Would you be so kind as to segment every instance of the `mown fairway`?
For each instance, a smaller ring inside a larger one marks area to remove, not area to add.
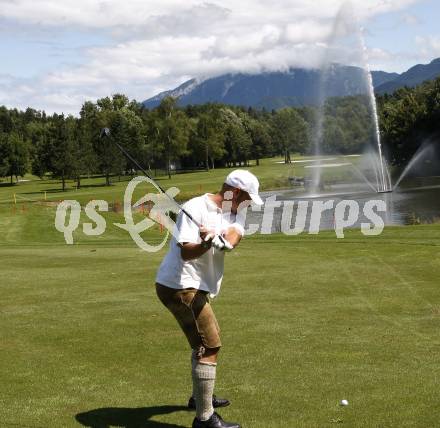
[[[379,237],[366,237],[357,231],[347,231],[345,239],[337,240],[331,231],[314,236],[254,235],[246,238],[235,252],[228,254],[222,293],[213,304],[222,329],[223,348],[218,369],[217,395],[227,396],[233,404],[220,412],[225,419],[240,421],[244,428],[317,427],[435,427],[440,419],[438,391],[439,378],[440,326],[439,280],[440,274],[440,227],[436,225],[389,228]],[[0,427],[189,427],[194,414],[183,409],[191,392],[188,348],[176,322],[156,298],[153,287],[155,272],[166,250],[148,254],[139,250],[126,232],[112,225],[122,219],[117,213],[107,213],[107,231],[100,237],[85,237],[80,229],[75,234],[75,245],[66,246],[62,235],[54,229],[55,207],[19,203],[14,210],[10,202],[0,206],[1,315],[0,332]],[[145,234],[151,242],[164,238],[156,226]],[[339,407],[341,398],[349,400],[349,407]]]
[[[76,184],[73,180],[67,180],[65,193],[61,191],[62,187],[60,180],[47,179],[39,180],[32,176],[26,176],[24,181],[14,186],[9,186],[9,179],[4,179],[0,184],[0,205],[13,203],[15,193],[17,203],[31,202],[37,200],[58,201],[62,199],[74,199],[84,203],[93,199],[103,199],[110,202],[122,201],[127,182],[133,177],[128,176],[112,177],[112,186],[105,186],[105,177],[82,178],[81,183],[81,188],[77,191]],[[316,157],[306,157],[297,155],[291,158],[299,163],[281,164],[282,158],[261,159],[259,167],[255,165],[255,161],[251,161],[251,166],[246,168],[258,176],[261,186],[260,190],[266,190],[284,188],[288,185],[288,177],[297,176],[307,176],[312,174],[312,170],[304,167],[310,165],[306,160],[317,159]],[[219,168],[208,172],[202,171],[173,175],[171,179],[166,176],[160,174],[155,178],[165,189],[175,185],[179,190],[177,200],[186,200],[195,195],[207,192],[216,192],[223,182],[227,174],[236,168]],[[328,180],[344,178],[347,181],[354,179],[358,181],[358,177],[354,172],[353,166],[345,165],[340,167],[324,169],[323,176]],[[322,157],[330,162],[351,163],[356,165],[360,158],[348,156],[335,156],[333,157]],[[139,196],[144,194],[139,192]]]

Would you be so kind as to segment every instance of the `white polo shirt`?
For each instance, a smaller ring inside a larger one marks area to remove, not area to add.
[[[184,262],[181,256],[181,248],[177,243],[201,243],[198,226],[180,211],[177,220],[169,250],[159,268],[156,278],[157,283],[176,289],[194,288],[209,292],[211,297],[216,296],[220,290],[224,269],[224,258],[225,252],[211,248],[198,258]],[[216,203],[209,198],[208,193],[190,200],[184,204],[183,208],[201,224],[209,229],[214,229],[217,234],[223,233],[231,226],[236,228],[239,233],[244,234],[244,226],[241,217],[228,212],[223,213]]]

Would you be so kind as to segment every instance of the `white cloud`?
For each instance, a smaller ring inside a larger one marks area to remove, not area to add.
[[[262,70],[284,70],[293,66],[313,67],[319,65],[323,59],[340,59],[342,50],[328,50],[330,34],[351,32],[354,22],[350,10],[355,10],[360,20],[365,20],[372,16],[404,8],[416,0],[357,0],[352,2],[352,7],[342,7],[341,0],[322,0],[318,3],[305,0],[274,0],[270,2],[259,0],[212,0],[208,2],[171,0],[152,1],[132,0],[111,0],[101,1],[79,0],[2,0],[0,19],[29,29],[42,28],[83,32],[95,31],[111,34],[114,42],[111,46],[84,48],[81,53],[86,58],[81,65],[65,65],[60,69],[28,80],[9,78],[8,83],[0,75],[0,103],[24,108],[28,105],[53,111],[77,113],[85,99],[94,99],[117,92],[142,100],[162,90],[169,89],[192,77],[204,77],[230,72],[258,72]],[[328,52],[335,52],[335,58],[328,58]],[[339,13],[339,25],[335,25],[335,18]],[[372,52],[384,59],[384,53]]]
[[[419,18],[415,15],[410,13],[404,13],[401,18],[401,22],[402,22],[407,25],[412,26],[417,26],[421,24],[421,22]]]
[[[421,55],[431,59],[435,57],[440,57],[440,36],[430,36],[426,37],[422,36],[416,36],[416,42],[419,47]]]
[[[32,24],[56,26],[76,25],[91,28],[107,28],[116,26],[127,27],[142,27],[147,22],[157,21],[180,22],[186,17],[193,21],[198,17],[204,20],[218,14],[223,15],[226,11],[243,22],[250,21],[258,24],[269,20],[284,21],[314,17],[318,18],[334,16],[342,3],[340,0],[322,0],[318,3],[302,0],[293,1],[287,0],[274,0],[270,3],[260,0],[230,0],[201,2],[196,0],[188,0],[184,2],[177,0],[145,1],[139,0],[110,0],[102,1],[78,0],[74,2],[66,0],[2,0],[1,16]],[[361,17],[373,15],[404,7],[414,2],[414,0],[358,0],[352,2]]]

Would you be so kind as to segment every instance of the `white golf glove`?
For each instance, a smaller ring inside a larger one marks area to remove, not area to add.
[[[223,251],[231,251],[233,248],[231,244],[223,237],[219,235],[217,235],[213,238],[212,242],[212,246],[218,250]]]
[[[211,245],[216,249],[222,251],[230,251],[234,248],[233,247],[225,238],[219,235],[211,233],[209,233],[205,238],[205,242],[211,240],[212,240]]]

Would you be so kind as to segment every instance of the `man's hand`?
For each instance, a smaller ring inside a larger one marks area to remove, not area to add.
[[[206,228],[202,225],[199,230],[199,235],[201,239],[201,247],[206,250],[206,249],[210,249],[212,245],[212,241],[215,236],[215,232]]]
[[[232,251],[233,247],[226,238],[220,235],[216,234],[213,230],[209,230],[201,226],[199,234],[202,240],[202,246],[206,248],[210,248],[211,246],[221,251]]]
[[[223,235],[223,237],[227,242],[231,244],[234,249],[240,242],[242,238],[242,233],[241,233],[234,227],[229,227]]]
[[[218,250],[223,251],[231,251],[234,247],[223,237],[219,235],[215,235],[215,236],[212,241],[212,246]]]
[[[215,232],[206,228],[203,226],[201,226],[199,230],[199,235],[202,241],[203,242],[207,242],[211,241],[214,237],[215,236]]]
[[[181,257],[186,261],[194,259],[199,257],[203,255],[209,248],[213,247],[221,251],[231,251],[234,247],[228,240],[225,236],[217,235],[213,230],[209,230],[202,226],[199,230],[199,234],[202,241],[201,244],[197,244],[184,242],[185,243],[178,243],[181,248]]]

